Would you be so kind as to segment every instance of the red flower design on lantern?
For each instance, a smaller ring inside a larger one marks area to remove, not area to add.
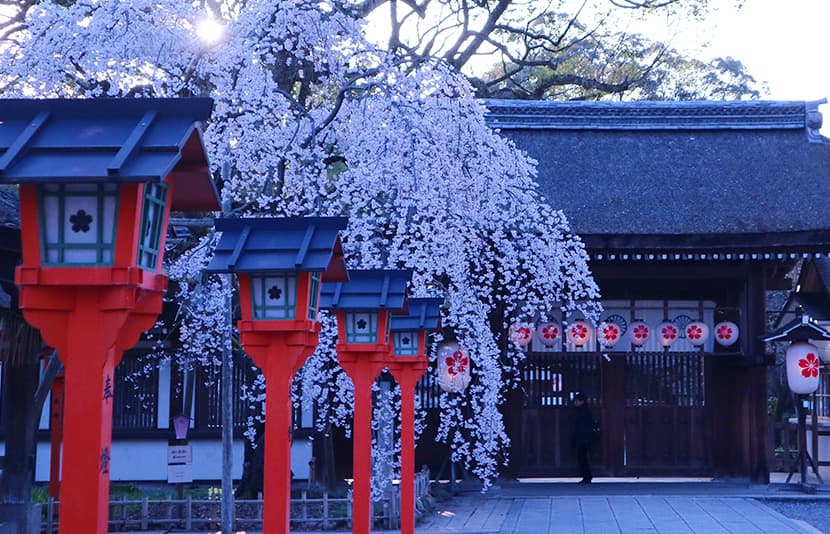
[[[559,330],[556,326],[552,325],[547,325],[542,328],[542,337],[546,340],[552,341],[556,339],[559,334]]]
[[[531,335],[531,331],[529,327],[519,327],[516,331],[517,337],[523,339],[529,339]]]
[[[459,350],[454,352],[451,356],[446,358],[445,362],[447,365],[447,371],[449,374],[454,376],[465,372],[465,370],[469,362],[467,358],[462,351]]]
[[[579,339],[583,339],[587,337],[588,331],[587,327],[584,324],[578,323],[571,326],[571,334],[573,338]]]
[[[642,324],[638,324],[640,325],[635,326],[633,330],[633,335],[636,339],[640,340],[644,340],[648,338],[649,333],[647,325]]]
[[[702,338],[703,330],[697,324],[692,324],[687,327],[686,332],[687,338],[691,340],[697,340]]]
[[[664,339],[668,340],[672,340],[676,339],[678,332],[677,328],[672,325],[665,325],[661,330],[661,334]]]
[[[801,369],[802,375],[806,378],[813,378],[818,376],[819,372],[819,360],[815,354],[811,352],[806,354],[805,358],[799,360],[798,364]]]
[[[612,342],[618,339],[620,334],[620,329],[614,324],[607,324],[602,330],[602,336],[605,341]]]
[[[718,338],[722,340],[728,340],[732,338],[733,332],[732,328],[727,325],[721,325],[716,332]]]

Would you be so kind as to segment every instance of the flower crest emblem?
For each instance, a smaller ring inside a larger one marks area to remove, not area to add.
[[[733,332],[732,328],[727,325],[721,325],[716,332],[717,337],[722,340],[728,340],[732,338]]]
[[[445,362],[447,366],[447,372],[451,375],[455,376],[464,373],[469,363],[469,360],[462,351],[458,350],[452,353],[452,355],[446,358]]]
[[[559,333],[559,328],[554,325],[547,325],[542,328],[542,337],[546,340],[553,341],[558,337]]]
[[[93,217],[83,209],[79,209],[76,213],[70,216],[69,220],[72,225],[71,228],[74,233],[82,232],[89,232]]]
[[[620,334],[620,329],[614,324],[606,324],[602,330],[602,336],[604,340],[610,342],[615,341],[619,338]]]
[[[678,332],[677,328],[673,325],[667,324],[661,330],[661,334],[664,339],[669,340],[674,340],[677,338]]]
[[[691,340],[698,340],[702,338],[703,332],[702,328],[696,324],[692,324],[687,327],[686,332],[687,338]]]
[[[799,359],[798,364],[801,369],[801,374],[806,378],[814,378],[818,376],[819,372],[819,360],[815,353],[810,352],[806,354],[805,358]]]
[[[584,324],[578,323],[572,326],[570,331],[573,338],[581,340],[587,337],[588,331],[587,327]]]
[[[649,330],[647,326],[643,324],[639,324],[634,327],[632,332],[635,339],[639,340],[643,340],[647,339],[649,334]]]

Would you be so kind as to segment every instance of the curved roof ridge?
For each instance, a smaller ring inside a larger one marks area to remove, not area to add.
[[[628,102],[588,101],[537,101],[488,99],[483,102],[488,109],[487,120],[490,127],[504,129],[586,130],[737,130],[806,129],[817,132],[821,122],[821,115],[817,109],[822,100],[812,102],[798,101],[751,100],[743,101],[634,101]]]

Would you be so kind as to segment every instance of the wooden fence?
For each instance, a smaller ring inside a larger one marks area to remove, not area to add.
[[[184,499],[171,499],[157,500],[146,498],[135,500],[122,499],[110,501],[109,514],[109,531],[174,529],[195,530],[218,530],[221,525],[221,499],[195,499],[189,496]],[[343,498],[332,498],[324,491],[320,498],[309,498],[307,491],[303,491],[299,499],[291,499],[291,527],[300,530],[343,530],[351,528],[352,503],[350,494]],[[391,490],[387,491],[379,502],[374,502],[374,520],[376,525],[388,529],[398,528],[400,524],[400,493],[398,485],[393,485]],[[262,530],[263,500],[234,500],[234,528],[242,530]],[[41,505],[42,531],[47,534],[57,533],[59,502],[50,498],[47,503]],[[430,487],[429,473],[426,469],[415,475],[415,499],[420,502],[428,495]]]

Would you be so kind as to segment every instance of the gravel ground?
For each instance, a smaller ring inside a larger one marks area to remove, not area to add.
[[[810,524],[825,534],[830,534],[830,500],[808,499],[783,499],[779,500],[771,499],[763,499],[761,502],[782,514],[790,518],[802,520]]]

